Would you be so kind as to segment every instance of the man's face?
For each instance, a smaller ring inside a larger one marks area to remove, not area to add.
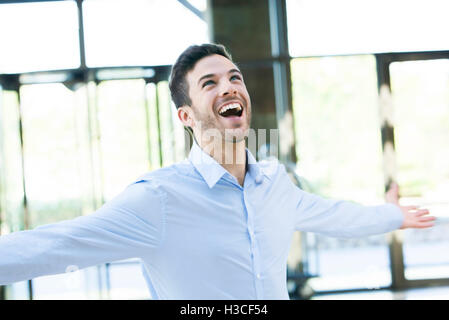
[[[192,103],[190,115],[193,119],[192,128],[197,138],[202,139],[197,134],[202,134],[208,131],[214,131],[219,134],[223,140],[237,142],[243,140],[248,133],[251,116],[251,105],[250,98],[243,80],[242,75],[237,67],[228,59],[220,55],[211,55],[198,61],[194,68],[185,76],[189,86],[189,93]]]

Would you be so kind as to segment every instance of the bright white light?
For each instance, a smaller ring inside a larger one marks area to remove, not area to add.
[[[155,75],[155,70],[153,69],[131,68],[126,69],[104,69],[98,70],[96,74],[96,78],[100,80],[119,79],[129,79],[150,78]]]
[[[189,1],[193,6],[199,10],[204,12],[207,8],[207,1],[205,0],[189,0]]]
[[[47,73],[43,72],[45,73],[31,74],[24,74],[20,75],[19,80],[21,84],[45,83],[50,83],[63,82],[67,80],[68,80],[69,76],[67,73],[63,72],[57,72]]]
[[[79,66],[78,16],[76,3],[71,1],[26,3],[16,4],[0,4],[0,28],[1,32],[0,41],[0,73],[13,73],[75,68]]]
[[[166,65],[173,64],[178,55],[191,44],[197,44],[208,42],[207,24],[178,2],[174,0],[165,1],[157,0],[136,0],[131,2],[124,0],[90,0],[83,3],[84,13],[86,54],[87,66],[92,67],[129,65],[127,66],[146,65]]]
[[[363,1],[355,0],[287,0],[288,32],[290,56],[305,56],[366,53],[415,51],[449,50],[449,39],[447,35],[449,24],[447,17],[449,10],[449,0],[367,0]]]
[[[111,66],[164,65],[173,64],[178,55],[189,45],[208,42],[207,24],[175,0],[133,0],[132,2],[124,0],[87,0],[83,2],[86,58],[89,67]],[[60,2],[49,2],[10,4],[0,4],[0,73],[15,73],[76,68],[80,66],[77,4],[73,1],[62,1]],[[204,12],[207,4],[206,0],[194,0],[189,2],[198,9]]]

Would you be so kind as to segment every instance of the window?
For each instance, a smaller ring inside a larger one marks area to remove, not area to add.
[[[329,198],[350,200],[366,205],[383,204],[383,178],[381,140],[379,126],[376,71],[375,58],[369,54],[365,56],[309,58],[298,58],[291,61],[293,97],[293,106],[296,128],[296,147],[298,158],[298,173],[308,181],[312,192],[317,193]],[[337,290],[359,288],[376,288],[391,285],[387,239],[385,235],[367,237],[356,239],[340,239],[311,234],[306,234],[309,256],[309,272],[320,277],[309,280],[310,285],[317,291]]]
[[[75,68],[80,65],[79,48],[77,4],[73,1],[60,1],[56,2],[23,3],[19,4],[0,4],[0,11],[1,48],[0,53],[0,73],[14,73],[34,71],[51,70]]]
[[[80,144],[77,134],[75,117],[78,105],[76,104],[75,93],[62,84],[55,84],[23,85],[20,90],[23,123],[24,161],[26,188],[29,210],[31,218],[30,229],[40,225],[76,217],[82,213],[82,191],[85,181],[82,181],[79,164],[83,153],[79,148]]]
[[[415,1],[401,0],[392,1],[386,0],[341,0],[337,1],[325,0],[287,0],[288,35],[290,55],[295,57],[304,56],[372,53],[387,52],[416,51],[449,50],[449,39],[446,34],[449,27],[449,21],[446,17],[449,10],[449,2],[442,0]]]
[[[164,65],[173,64],[178,55],[188,46],[195,43],[200,44],[208,41],[207,24],[178,2],[173,0],[163,2],[155,0],[134,0],[131,6],[129,1],[123,0],[112,1],[106,0],[88,0],[83,3],[85,34],[86,58],[88,67],[128,65]]]
[[[391,82],[394,112],[395,142],[398,166],[398,180],[402,196],[401,201],[402,205],[417,204],[429,209],[438,219],[434,227],[427,229],[408,229],[403,232],[403,241],[405,276],[409,280],[437,278],[446,278],[449,267],[449,256],[440,253],[449,251],[449,204],[447,197],[449,190],[449,133],[448,129],[449,117],[449,59],[438,59],[435,60],[395,62],[390,65]]]

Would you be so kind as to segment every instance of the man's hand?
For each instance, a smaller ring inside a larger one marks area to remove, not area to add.
[[[390,187],[386,194],[386,201],[394,204],[398,206],[402,212],[404,216],[404,220],[402,225],[399,229],[414,228],[428,228],[434,226],[434,222],[436,218],[433,216],[426,216],[429,214],[429,210],[425,209],[419,209],[419,206],[403,206],[399,205],[399,186],[393,182]]]

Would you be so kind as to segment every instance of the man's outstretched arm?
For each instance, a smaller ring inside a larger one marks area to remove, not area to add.
[[[425,209],[416,210],[417,206],[402,207],[396,202],[373,206],[367,206],[348,201],[329,199],[313,194],[304,191],[291,184],[292,199],[296,202],[296,209],[294,213],[294,221],[295,229],[300,231],[313,232],[333,237],[345,238],[362,237],[390,232],[400,228],[424,228],[432,226],[432,222],[435,218],[434,217],[426,216],[429,212]],[[283,168],[287,182],[288,177]],[[391,195],[387,198],[390,199]]]
[[[140,257],[143,251],[147,254],[157,247],[161,239],[163,223],[162,200],[160,194],[146,182],[142,182],[131,185],[116,197],[91,214],[62,222],[41,226],[33,230],[17,232],[0,237],[0,285],[31,279],[39,276],[66,272],[67,268],[75,266],[79,269],[106,262],[136,257]]]

